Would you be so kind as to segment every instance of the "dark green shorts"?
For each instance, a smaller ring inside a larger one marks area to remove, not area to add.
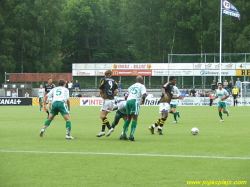
[[[58,101],[57,101],[52,104],[52,108],[50,112],[52,115],[58,115],[59,111],[60,112],[62,116],[66,114],[69,114],[68,108],[66,104],[62,102]]]
[[[137,99],[131,99],[133,100],[128,100],[126,104],[126,113],[130,115],[139,115],[140,104],[135,100]]]
[[[175,104],[170,104],[170,108],[177,108],[177,105]]]
[[[121,113],[118,109],[115,114],[115,118],[118,119],[123,118],[123,116],[127,116],[125,115],[127,114]]]
[[[43,97],[39,97],[39,103],[43,102]]]
[[[226,109],[227,107],[225,102],[218,102],[218,108],[221,108]]]

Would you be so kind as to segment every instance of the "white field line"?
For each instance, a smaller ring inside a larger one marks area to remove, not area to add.
[[[106,155],[125,156],[135,156],[154,157],[164,157],[183,158],[200,158],[219,159],[227,159],[244,160],[250,160],[250,157],[234,157],[216,156],[202,156],[184,155],[173,155],[155,154],[139,154],[121,153],[110,153],[92,152],[59,152],[41,151],[20,151],[4,150],[0,150],[0,152],[5,153],[24,153],[43,154],[63,154],[88,155]]]

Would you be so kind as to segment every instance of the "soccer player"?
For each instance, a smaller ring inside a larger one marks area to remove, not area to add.
[[[142,84],[143,82],[143,80],[142,76],[137,76],[136,79],[136,83],[132,85],[128,88],[128,96],[126,105],[126,109],[127,119],[124,124],[123,128],[123,132],[120,138],[120,139],[127,140],[126,131],[127,133],[127,131],[132,118],[133,119],[131,127],[131,131],[130,133],[129,140],[134,141],[135,141],[134,136],[135,131],[136,129],[138,116],[139,114],[140,104],[143,105],[147,94],[146,93],[146,89],[144,85]]]
[[[163,84],[162,90],[162,94],[161,98],[159,102],[159,113],[161,113],[162,117],[162,118],[157,120],[153,125],[149,127],[150,132],[153,134],[154,134],[154,128],[157,127],[158,127],[158,131],[159,135],[163,135],[162,130],[163,132],[162,128],[168,116],[169,109],[171,100],[173,98],[178,99],[182,99],[182,97],[180,96],[176,97],[176,96],[173,97],[174,90],[173,87],[176,83],[176,77],[174,76],[170,76],[169,81],[169,82],[164,85]]]
[[[38,92],[37,98],[39,98],[39,101],[40,109],[39,111],[40,113],[43,106],[43,99],[45,90],[43,89],[43,85],[40,85],[40,88]]]
[[[228,114],[226,115],[229,116],[229,112],[230,111],[226,110],[227,105],[226,107],[226,100],[229,96],[228,92],[224,89],[223,88],[222,83],[218,83],[218,89],[216,91],[216,98],[215,96],[214,100],[218,98],[219,98],[218,107],[219,115],[221,119],[220,122],[224,122],[221,110],[222,110],[223,107],[223,113],[224,113]]]
[[[239,90],[236,86],[235,84],[234,87],[232,91],[232,95],[234,99],[234,106],[238,106],[238,103],[237,98],[239,95]]]
[[[126,108],[126,104],[127,96],[125,96],[125,101],[119,101],[121,102],[117,103],[117,107],[116,107],[112,110],[116,110],[114,121],[112,123],[112,128],[114,129],[117,124],[118,124],[120,119],[123,118],[124,122],[127,120]],[[108,136],[106,137],[110,136],[111,132],[109,134],[108,132],[106,136]]]
[[[118,89],[117,84],[111,77],[112,77],[112,72],[111,70],[107,70],[106,72],[105,70],[105,77],[101,79],[100,83],[99,92],[100,90],[100,95],[103,99],[103,103],[102,105],[100,117],[102,120],[102,128],[101,132],[96,135],[97,137],[101,137],[105,135],[105,127],[107,126],[108,130],[109,128],[108,134],[110,135],[114,130],[110,125],[109,121],[106,116],[111,112],[113,111],[113,107],[115,102],[114,100],[114,96],[118,93]]]
[[[51,91],[54,87],[55,89],[55,85],[52,83],[52,79],[50,76],[48,79],[48,84],[45,85],[45,88],[44,97],[50,92],[50,89]],[[49,108],[51,111],[52,101],[52,97],[49,97],[47,101],[47,103],[49,104]],[[48,115],[47,120],[49,116],[49,112],[47,109],[46,111]]]
[[[179,99],[172,98],[170,104],[170,110],[169,108],[170,113],[172,113],[174,117],[174,120],[176,120],[172,123],[178,123],[177,120],[177,115],[179,119],[180,117],[179,111],[176,111],[176,109],[178,105]],[[179,97],[181,94],[177,86],[175,86],[177,85],[173,86],[173,91],[174,89],[173,96]]]
[[[69,91],[66,87],[66,81],[64,80],[59,80],[59,86],[52,89],[44,98],[44,111],[47,111],[46,104],[47,99],[49,98],[53,98],[52,103],[52,107],[50,112],[49,117],[45,122],[43,129],[40,131],[40,135],[42,138],[45,131],[48,127],[56,115],[60,112],[66,122],[66,139],[75,139],[70,135],[71,129],[71,122],[69,113],[70,109]]]

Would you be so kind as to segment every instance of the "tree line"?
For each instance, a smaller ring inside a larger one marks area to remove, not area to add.
[[[203,1],[199,0],[80,0],[0,0],[0,82],[4,82],[4,72],[13,73],[71,72],[71,63],[78,63],[141,62],[145,63],[166,62],[169,54],[219,53],[219,45],[220,1],[216,0]],[[241,53],[250,52],[250,26],[249,22],[250,12],[250,1],[246,0],[230,0],[241,14],[241,21],[229,16],[223,15],[223,53]]]

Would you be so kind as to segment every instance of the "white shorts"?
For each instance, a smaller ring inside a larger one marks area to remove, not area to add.
[[[159,103],[159,113],[161,113],[168,112],[170,107],[169,103],[163,102],[165,103]]]
[[[48,97],[48,98],[46,102],[47,104],[52,103],[53,99],[53,97]]]
[[[103,102],[101,110],[102,111],[112,112],[113,111],[114,103],[115,105],[115,100],[103,100]]]

